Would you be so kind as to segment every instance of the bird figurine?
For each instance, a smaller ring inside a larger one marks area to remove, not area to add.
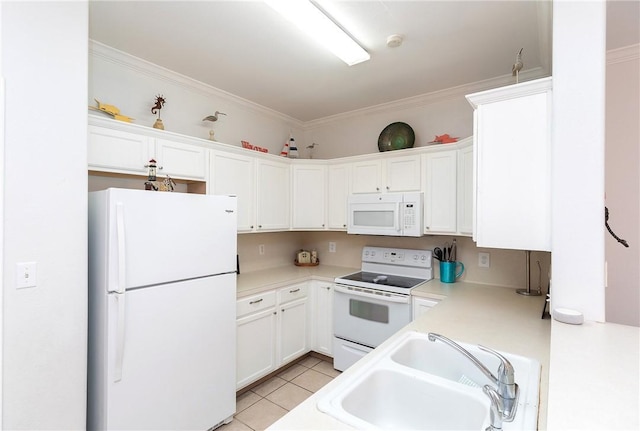
[[[218,115],[225,115],[227,114],[217,111],[216,110],[214,115],[210,115],[204,118],[202,121],[210,121],[214,122],[218,120]]]
[[[520,82],[519,81],[519,73],[522,68],[523,68],[522,55],[523,48],[521,48],[517,54],[516,57],[516,62],[513,64],[512,69],[512,76],[516,76],[516,83]]]
[[[218,115],[226,115],[225,113],[217,111],[215,111],[214,115],[210,115],[202,119],[204,120],[201,121],[207,121],[216,122],[218,119]],[[209,140],[213,141],[215,140],[214,135],[215,132],[212,128],[209,132]]]

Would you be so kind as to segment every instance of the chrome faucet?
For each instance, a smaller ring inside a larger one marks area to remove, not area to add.
[[[493,355],[499,358],[501,362],[498,368],[498,378],[484,365],[474,356],[461,346],[445,336],[429,332],[428,337],[430,341],[434,342],[438,340],[450,346],[459,352],[468,359],[479,369],[496,385],[496,388],[486,385],[483,388],[483,392],[490,398],[491,402],[490,414],[491,422],[490,426],[485,431],[502,430],[502,422],[509,422],[513,421],[517,410],[519,391],[518,386],[515,382],[514,377],[514,369],[511,363],[501,354],[489,348],[479,345],[480,349]]]

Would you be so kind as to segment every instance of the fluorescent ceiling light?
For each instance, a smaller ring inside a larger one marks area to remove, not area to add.
[[[312,3],[307,0],[265,0],[266,3],[309,35],[327,48],[338,57],[350,66],[366,61],[370,59],[370,55],[337,25]]]

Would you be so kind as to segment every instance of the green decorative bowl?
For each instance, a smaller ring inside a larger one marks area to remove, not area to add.
[[[403,122],[396,122],[390,124],[384,128],[379,137],[378,142],[378,147],[380,152],[411,148],[414,146],[415,138],[415,134],[411,126]]]

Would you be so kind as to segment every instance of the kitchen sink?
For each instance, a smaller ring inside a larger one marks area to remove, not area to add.
[[[318,409],[357,429],[447,429],[484,430],[489,424],[489,399],[482,391],[483,386],[491,383],[485,375],[476,368],[474,364],[460,353],[443,343],[429,341],[426,333],[409,331],[379,352],[363,367],[351,374],[350,378],[336,379],[339,384],[318,400]],[[520,388],[520,396],[514,421],[503,423],[503,430],[537,429],[537,423],[540,365],[538,361],[520,356],[501,352],[512,364],[515,370],[515,379]],[[495,373],[500,362],[496,357],[481,350],[477,346],[464,343],[458,343]]]
[[[458,430],[482,429],[489,415],[488,403],[481,392],[470,393],[451,386],[443,385],[423,377],[388,369],[380,369],[370,373],[350,391],[344,397],[341,402],[342,407],[346,413],[360,419],[364,423],[350,423],[360,429],[366,428],[371,424],[378,428],[391,429]]]

